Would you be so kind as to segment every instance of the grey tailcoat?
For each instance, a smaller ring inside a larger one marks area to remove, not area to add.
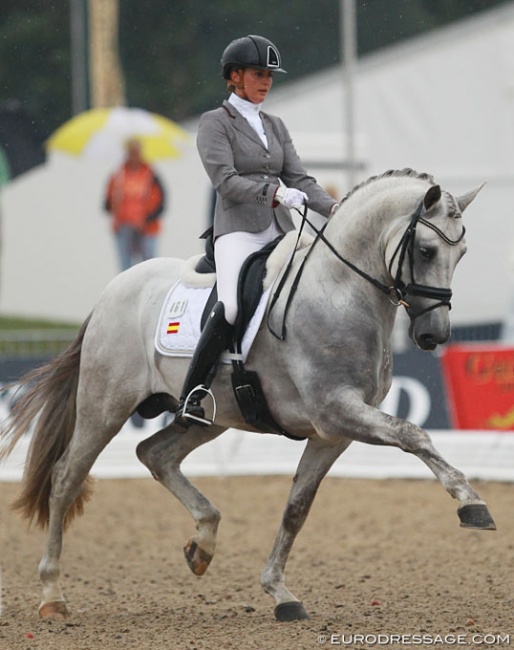
[[[281,119],[263,112],[260,113],[268,142],[268,149],[245,118],[229,102],[225,101],[222,106],[203,115],[200,120],[197,141],[198,150],[203,164],[216,192],[216,205],[214,219],[214,237],[236,231],[259,232],[267,228],[275,218],[282,231],[287,232],[295,228],[289,210],[281,205],[274,206],[273,197],[279,185],[279,177],[287,187],[293,187],[303,191],[308,195],[308,207],[327,217],[335,200],[321,188],[313,177],[307,174],[294,147],[290,134]]]

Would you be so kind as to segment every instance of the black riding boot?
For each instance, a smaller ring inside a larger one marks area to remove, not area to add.
[[[194,352],[182,390],[178,408],[175,416],[174,425],[177,430],[186,430],[194,422],[205,425],[212,424],[205,417],[204,410],[200,402],[207,393],[215,373],[215,369],[220,355],[230,345],[234,327],[226,321],[223,301],[217,301],[210,313]]]

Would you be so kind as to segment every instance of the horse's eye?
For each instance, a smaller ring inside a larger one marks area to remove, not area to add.
[[[434,258],[435,252],[433,248],[429,247],[421,246],[419,249],[420,255],[425,259],[430,260]]]

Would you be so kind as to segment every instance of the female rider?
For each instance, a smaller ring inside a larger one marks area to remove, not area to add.
[[[216,192],[216,201],[213,226],[214,250],[217,278],[218,299],[202,332],[185,380],[175,420],[178,429],[186,429],[194,421],[201,424],[210,424],[200,403],[206,393],[205,386],[207,377],[230,342],[238,310],[237,287],[240,270],[247,257],[294,227],[289,208],[302,208],[303,204],[328,218],[339,204],[304,169],[288,131],[281,119],[262,111],[262,105],[272,86],[273,72],[284,73],[278,49],[266,38],[254,34],[233,40],[224,50],[221,61],[222,71],[230,96],[220,107],[204,114],[199,123],[197,146],[202,162]]]

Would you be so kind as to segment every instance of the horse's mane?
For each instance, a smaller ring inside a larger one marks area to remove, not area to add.
[[[380,175],[372,176],[366,180],[358,184],[351,189],[341,201],[341,205],[343,203],[351,197],[357,192],[367,186],[378,181],[395,177],[408,177],[426,181],[430,184],[435,184],[433,176],[427,173],[420,173],[410,168],[405,168],[401,170],[389,170]]]

